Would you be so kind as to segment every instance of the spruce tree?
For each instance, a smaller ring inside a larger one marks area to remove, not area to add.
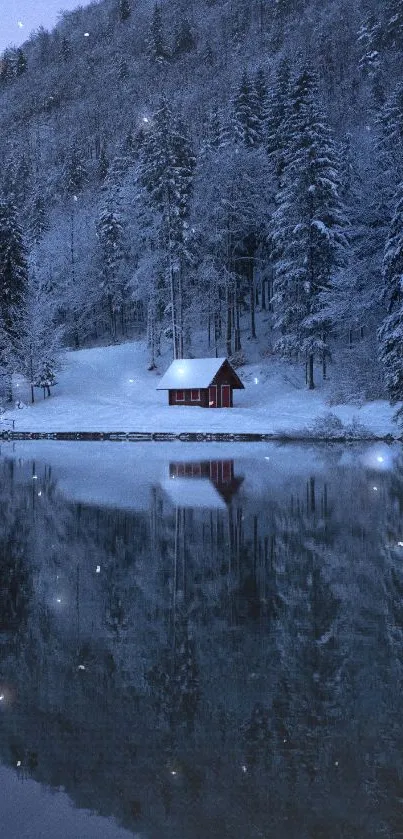
[[[149,58],[152,62],[161,63],[165,61],[168,57],[168,51],[166,46],[161,9],[160,5],[156,3],[153,10],[147,46],[147,50]]]
[[[403,0],[385,0],[384,14],[385,16],[385,24],[383,30],[383,41],[386,47],[390,47],[400,51],[403,46]]]
[[[266,145],[267,151],[274,175],[279,186],[285,163],[284,161],[286,142],[286,119],[288,112],[288,104],[290,92],[290,78],[291,74],[288,62],[281,62],[273,84],[269,90],[267,104],[266,133]]]
[[[125,296],[124,278],[122,276],[122,265],[124,257],[123,226],[119,215],[106,201],[97,220],[96,226],[100,247],[101,278],[100,282],[101,294],[106,306],[110,330],[113,340],[117,341],[117,315],[122,309]]]
[[[173,55],[177,57],[193,51],[196,45],[196,40],[191,28],[190,23],[187,17],[181,19],[174,38],[173,51]]]
[[[19,331],[13,345],[13,363],[17,371],[25,376],[31,387],[31,402],[34,402],[34,387],[43,388],[43,395],[50,395],[50,389],[56,382],[56,372],[58,365],[58,358],[61,348],[62,328],[55,326],[54,319],[56,305],[46,286],[32,273],[29,279],[25,299],[19,316]]]
[[[0,201],[0,325],[5,331],[11,341],[15,338],[18,332],[19,319],[25,299],[28,277],[28,271],[26,253],[22,232],[18,222],[15,207],[9,202]]]
[[[16,53],[15,70],[15,75],[18,77],[22,75],[26,72],[27,68],[27,60],[23,50],[19,48]]]
[[[67,160],[64,170],[64,181],[66,190],[70,195],[74,195],[82,190],[87,179],[87,172],[81,152],[77,148],[73,148]]]
[[[12,56],[10,50],[6,50],[3,54],[0,59],[0,87],[7,85],[14,77],[14,70]]]
[[[195,159],[186,127],[175,119],[166,99],[163,99],[151,122],[151,128],[145,137],[142,153],[141,180],[150,205],[158,214],[160,221],[159,243],[165,255],[166,263],[166,280],[170,312],[174,358],[183,356],[183,323],[185,299],[184,276],[185,266],[189,259],[189,218],[195,163]]]
[[[61,55],[64,62],[66,63],[70,60],[71,56],[71,44],[69,40],[66,36],[63,36],[61,42]]]
[[[131,12],[131,7],[130,0],[119,0],[119,19],[122,23],[129,19]]]
[[[390,200],[394,201],[397,189],[403,177],[403,83],[399,82],[386,101],[379,114],[377,120],[379,131],[378,154],[379,161],[382,172],[383,190]]]
[[[274,246],[275,273],[274,290],[275,324],[280,334],[276,347],[283,356],[298,358],[302,353],[308,361],[308,383],[311,390],[314,386],[313,367],[315,357],[319,357],[324,365],[329,352],[329,325],[322,312],[321,296],[330,286],[336,273],[343,264],[347,243],[345,233],[346,221],[339,193],[340,187],[338,154],[324,115],[319,106],[316,76],[304,68],[293,85],[287,118],[287,144],[284,167],[279,191],[276,197],[277,208],[273,216],[272,239]]]
[[[249,148],[254,148],[258,146],[260,137],[259,108],[255,86],[251,83],[246,68],[243,72],[239,89],[233,101],[233,117],[235,141]]]
[[[49,221],[47,213],[46,204],[43,194],[39,193],[34,196],[31,204],[29,208],[29,214],[28,229],[30,242],[36,245],[40,242],[44,234],[49,228]]]
[[[257,129],[258,136],[257,143],[261,147],[266,141],[266,134],[268,114],[268,89],[266,76],[263,68],[259,68],[255,74],[254,79],[254,83],[256,99],[256,107]]]
[[[386,386],[391,402],[395,403],[403,399],[403,356],[402,352],[403,340],[403,186],[401,183],[399,191],[396,209],[385,248],[382,273],[384,290],[383,291],[383,298],[388,312],[379,329],[380,359],[384,366]]]

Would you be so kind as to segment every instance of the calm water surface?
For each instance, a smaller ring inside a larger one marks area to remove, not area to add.
[[[2,447],[0,455],[0,791],[1,834],[4,839],[240,839],[395,839],[403,835],[403,457],[399,449],[240,447],[144,446],[48,443]]]

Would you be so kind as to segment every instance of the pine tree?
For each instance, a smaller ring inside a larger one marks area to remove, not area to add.
[[[160,5],[156,3],[153,10],[147,46],[148,55],[151,61],[157,63],[163,63],[168,57],[168,51],[166,46],[161,9]]]
[[[290,92],[290,78],[291,74],[288,62],[285,61],[280,64],[274,83],[268,95],[266,129],[267,143],[266,148],[272,168],[279,185],[285,164],[284,160],[286,144],[286,120],[288,112],[288,104]]]
[[[205,134],[202,146],[202,155],[208,154],[223,148],[231,143],[231,134],[226,115],[216,105],[208,114],[205,124]]]
[[[394,48],[400,51],[403,45],[403,0],[385,0],[384,14],[385,16],[385,24],[383,32],[383,40],[386,47]]]
[[[389,201],[393,201],[399,184],[403,178],[403,83],[399,82],[386,101],[381,110],[377,119],[379,129],[378,156],[383,178],[383,190],[388,196]]]
[[[254,77],[254,83],[256,98],[256,107],[257,129],[258,138],[256,143],[260,146],[264,145],[266,140],[266,136],[268,113],[268,89],[266,76],[263,68],[259,68]]]
[[[28,278],[28,271],[25,246],[23,240],[22,232],[17,220],[17,216],[15,208],[11,203],[2,201],[0,205],[0,324],[12,341],[18,332],[18,322],[25,298]]]
[[[119,0],[119,19],[122,23],[129,19],[131,15],[131,5],[130,0]]]
[[[6,50],[0,59],[0,86],[5,86],[13,79],[14,75],[14,69],[12,57],[10,50]]]
[[[182,18],[178,27],[174,38],[173,55],[177,57],[190,52],[194,50],[196,46],[196,40],[191,28],[190,23],[187,17]]]
[[[29,238],[32,243],[36,245],[40,242],[44,234],[49,228],[49,222],[47,214],[45,200],[41,194],[37,194],[33,199],[32,203],[29,210],[29,220],[28,224]]]
[[[174,359],[183,355],[183,335],[184,293],[183,281],[185,264],[189,257],[188,243],[189,233],[188,219],[189,218],[195,160],[186,128],[175,119],[165,98],[152,119],[151,130],[145,135],[141,173],[141,178],[151,206],[159,213],[161,221],[160,232],[160,242],[166,257],[166,271],[170,310]]]
[[[62,332],[61,327],[56,327],[54,322],[55,302],[48,292],[46,287],[31,273],[24,302],[21,309],[19,319],[19,331],[13,345],[13,364],[15,371],[25,376],[31,386],[31,401],[34,402],[34,387],[41,387],[44,395],[50,395],[50,389],[56,382],[56,373],[58,365],[58,358],[61,348]]]
[[[64,62],[66,63],[70,60],[71,56],[71,45],[69,39],[65,36],[63,36],[61,42],[61,55]]]
[[[27,68],[27,60],[23,50],[19,48],[16,53],[15,70],[15,75],[18,77],[22,75],[26,72]]]
[[[249,148],[254,148],[258,146],[260,134],[260,126],[258,117],[259,107],[255,87],[250,81],[247,71],[243,70],[240,86],[238,92],[234,98],[233,107],[233,114],[235,141]]]
[[[301,353],[306,356],[308,363],[308,381],[310,389],[314,388],[313,367],[315,356],[320,356],[325,369],[325,360],[329,354],[328,337],[329,325],[323,317],[321,296],[330,286],[336,273],[343,265],[347,243],[345,234],[346,222],[339,194],[340,183],[338,171],[339,163],[336,149],[324,116],[319,108],[316,77],[306,68],[294,82],[287,119],[287,145],[284,170],[276,200],[277,208],[273,217],[272,240],[274,244],[275,273],[274,290],[275,324],[280,333],[276,348],[283,356],[298,358]]]
[[[78,193],[83,189],[88,176],[81,152],[77,148],[73,148],[64,168],[64,181],[67,192],[71,195]]]
[[[125,296],[125,287],[122,275],[122,264],[124,257],[123,234],[123,226],[118,213],[111,208],[107,201],[101,211],[96,223],[97,233],[100,245],[101,257],[101,293],[106,303],[111,333],[113,340],[117,341],[117,315],[121,311]]]
[[[383,265],[384,302],[387,309],[387,314],[383,321],[379,330],[380,357],[384,366],[386,386],[391,402],[395,403],[403,399],[403,356],[402,352],[403,338],[403,183],[399,190],[397,205],[386,244]]]
[[[11,400],[12,396],[11,387],[11,378],[12,364],[16,343],[21,330],[22,313],[27,291],[28,271],[25,248],[21,229],[18,223],[15,207],[9,202],[0,201],[0,372],[3,382],[2,388],[7,400]]]
[[[98,176],[100,181],[104,181],[108,174],[109,166],[109,161],[107,155],[106,150],[104,145],[102,145],[98,162],[97,169]]]

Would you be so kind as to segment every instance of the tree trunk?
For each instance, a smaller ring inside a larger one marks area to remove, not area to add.
[[[255,312],[255,304],[254,269],[254,264],[252,260],[250,260],[249,267],[249,274],[250,296],[250,322],[251,336],[254,340],[256,337]]]
[[[183,302],[182,279],[182,271],[180,266],[178,273],[178,319],[177,356],[179,358],[183,358],[184,343],[183,328]]]
[[[235,351],[238,352],[242,349],[241,344],[240,320],[240,310],[239,301],[237,298],[236,305],[235,314],[236,320],[235,318],[234,339]]]
[[[226,299],[227,307],[227,313],[226,336],[226,352],[228,358],[232,355],[232,317],[231,296],[227,287],[227,301]]]
[[[315,388],[314,379],[314,357],[312,353],[310,353],[308,359],[308,389],[312,390],[313,389]]]
[[[261,285],[261,310],[264,311],[266,310],[266,281],[263,277]]]

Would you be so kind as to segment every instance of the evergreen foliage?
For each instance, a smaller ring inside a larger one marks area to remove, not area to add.
[[[131,5],[130,0],[119,0],[119,19],[122,23],[126,21],[130,18],[131,14]]]
[[[242,76],[239,89],[234,99],[233,108],[234,129],[235,141],[240,143],[248,148],[252,148],[257,146],[261,137],[261,110],[261,104],[258,100],[257,91],[250,79],[246,70],[244,70]]]
[[[275,324],[280,334],[277,344],[278,351],[286,357],[298,357],[302,352],[309,360],[309,386],[313,388],[313,359],[317,356],[324,361],[329,354],[329,325],[322,313],[321,295],[331,286],[335,274],[343,265],[347,243],[345,235],[346,220],[339,195],[340,183],[337,152],[323,113],[319,108],[317,79],[309,69],[304,69],[296,79],[292,88],[287,117],[288,146],[279,190],[276,199],[277,207],[273,216],[272,239],[274,249],[275,269],[274,296]]]
[[[387,314],[379,328],[380,357],[385,369],[385,376],[388,393],[393,404],[403,399],[403,355],[402,351],[403,343],[403,188],[401,184],[399,192],[396,210],[392,222],[385,249],[383,265],[384,300],[387,310]]]
[[[153,10],[148,39],[147,46],[148,55],[151,62],[159,64],[163,62],[169,57],[166,43],[163,22],[160,4],[156,3]]]
[[[25,298],[27,289],[28,271],[26,252],[21,229],[18,222],[15,207],[9,202],[1,201],[0,207],[0,324],[11,341],[15,339],[18,332],[19,317],[25,302]]]

